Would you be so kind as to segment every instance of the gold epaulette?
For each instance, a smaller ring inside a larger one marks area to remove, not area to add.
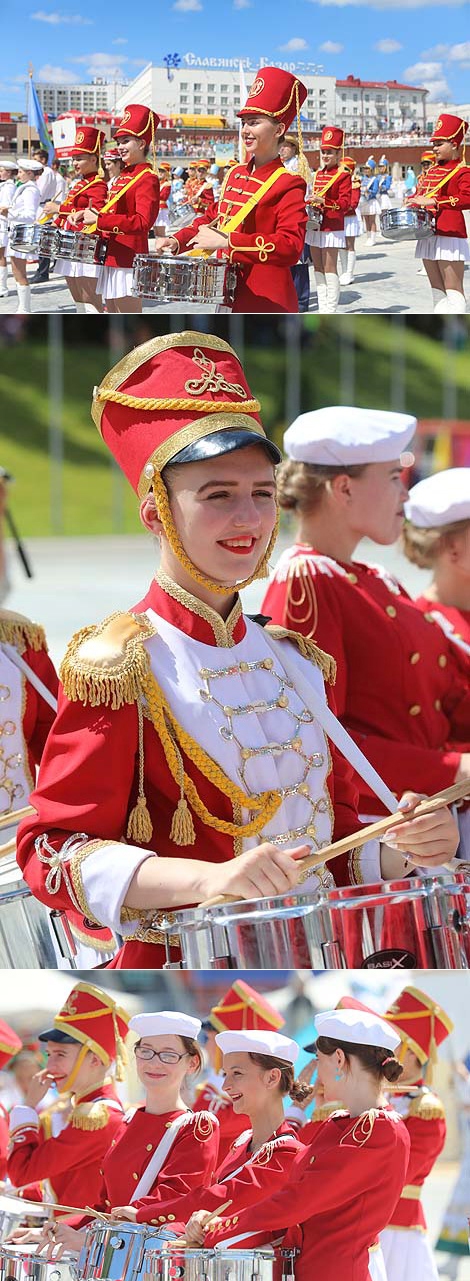
[[[2,608],[0,612],[0,642],[6,642],[16,647],[22,655],[28,646],[37,652],[43,650],[47,651],[47,642],[43,627],[34,623],[25,616]]]
[[[302,656],[312,661],[322,672],[324,678],[329,684],[334,685],[336,680],[336,660],[324,651],[311,639],[295,631],[284,628],[280,626],[268,625],[265,629],[274,640],[289,640],[295,644]]]
[[[440,1099],[435,1094],[426,1092],[417,1096],[411,1101],[408,1112],[408,1117],[415,1117],[425,1121],[430,1121],[438,1119],[445,1119],[445,1113],[443,1105]]]
[[[102,1100],[95,1101],[79,1104],[74,1108],[71,1119],[72,1127],[82,1130],[89,1131],[99,1130],[105,1128],[109,1121],[110,1111],[106,1103]]]
[[[115,613],[97,625],[86,627],[77,632],[70,642],[60,669],[60,677],[66,696],[72,701],[79,701],[94,707],[109,705],[115,710],[126,704],[136,702],[141,694],[143,681],[150,671],[149,659],[143,641],[156,633],[146,616],[126,613]]]
[[[309,1120],[314,1123],[320,1123],[326,1120],[334,1113],[341,1109],[340,1106],[335,1103],[325,1103],[314,1110]]]

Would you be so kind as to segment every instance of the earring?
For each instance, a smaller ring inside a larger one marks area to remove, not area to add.
[[[334,1078],[335,1081],[340,1081],[343,1077],[344,1073],[340,1072],[337,1071]]]

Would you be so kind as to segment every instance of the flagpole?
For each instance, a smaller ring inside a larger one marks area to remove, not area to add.
[[[29,62],[28,74],[29,78],[28,83],[28,100],[27,104],[28,122],[28,158],[31,157],[31,115],[30,111],[31,97],[31,88],[33,73],[33,65]]]

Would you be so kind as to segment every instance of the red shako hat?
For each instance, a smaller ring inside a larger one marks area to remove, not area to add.
[[[40,1034],[39,1041],[69,1040],[76,1041],[97,1055],[107,1067],[113,1059],[120,1066],[126,1062],[125,1041],[128,1031],[129,1016],[106,992],[91,984],[80,982],[75,985],[61,1009],[54,1019],[54,1027]]]
[[[327,126],[323,128],[321,138],[320,145],[321,149],[327,148],[336,149],[341,149],[344,142],[344,130],[335,126]]]
[[[456,145],[460,145],[463,141],[468,128],[468,122],[455,115],[442,113],[436,123],[433,133],[431,137],[431,141],[452,141]]]
[[[289,128],[299,111],[307,96],[307,89],[304,84],[289,72],[279,68],[267,66],[260,69],[250,87],[245,105],[237,112],[238,116],[262,114],[272,117]]]
[[[434,999],[418,989],[410,986],[405,987],[383,1016],[387,1021],[391,1022],[400,1036],[405,1046],[410,1048],[422,1065],[429,1060],[432,1064],[437,1061],[437,1049],[453,1029],[453,1022]]]
[[[144,140],[148,147],[151,143],[155,132],[160,122],[159,116],[149,108],[140,104],[129,104],[125,110],[120,124],[114,133],[116,138],[129,135]]]
[[[10,1027],[6,1021],[0,1019],[0,1069],[3,1069],[10,1061],[23,1047],[21,1039],[14,1030]]]
[[[74,144],[69,153],[74,157],[79,157],[83,155],[96,153],[99,157],[104,144],[106,140],[104,132],[92,126],[84,125],[79,127],[76,133]]]
[[[219,1031],[234,1030],[260,1030],[279,1029],[284,1026],[285,1020],[264,996],[242,980],[236,980],[218,1004],[211,1009],[208,1022]]]

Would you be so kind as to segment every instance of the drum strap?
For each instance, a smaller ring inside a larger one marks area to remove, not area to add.
[[[116,191],[112,197],[108,200],[99,212],[101,214],[106,213],[135,185],[136,185],[145,174],[154,172],[149,167],[141,171],[127,182],[125,186]],[[97,223],[87,226],[84,230],[84,234],[93,234],[97,229]]]
[[[38,225],[42,225],[59,215],[57,213],[67,214],[73,211],[73,198],[74,194],[80,195],[99,181],[99,175],[94,175],[94,177],[77,191],[75,192],[73,188],[64,202],[60,210],[46,216],[38,220]]]
[[[292,662],[286,654],[287,647],[283,641],[281,652],[277,643],[269,634],[269,630],[265,627],[264,635],[268,645],[281,663],[294,688],[325,732],[360,776],[379,798],[390,813],[395,813],[397,805],[397,799],[351,737],[331,711],[326,702],[319,697],[308,680],[304,677],[296,663]]]
[[[279,166],[238,211],[218,228],[225,235],[229,235],[241,225],[270,189],[281,177],[286,174],[286,170],[284,166]],[[212,252],[207,250],[194,249],[188,251],[187,256],[195,257],[199,256],[206,257],[211,256]]]
[[[134,1204],[138,1200],[148,1194],[154,1183],[173,1145],[175,1139],[180,1130],[192,1119],[193,1113],[188,1110],[176,1118],[166,1130],[164,1135],[151,1157],[130,1200],[130,1204]]]
[[[316,191],[315,186],[315,180],[317,176],[318,170],[315,175],[312,193],[312,196],[316,195],[323,197],[326,192],[330,190],[341,175],[345,172],[347,172],[343,166],[340,166],[333,176],[321,191],[320,190]]]
[[[0,648],[7,656],[10,660],[25,676],[28,681],[37,691],[51,708],[55,713],[57,710],[57,699],[26,662],[18,653],[15,647],[5,642],[0,642]]]
[[[443,179],[430,191],[423,193],[427,196],[433,196],[456,174],[460,169],[465,167],[463,161],[460,161],[454,169],[447,173]]]

